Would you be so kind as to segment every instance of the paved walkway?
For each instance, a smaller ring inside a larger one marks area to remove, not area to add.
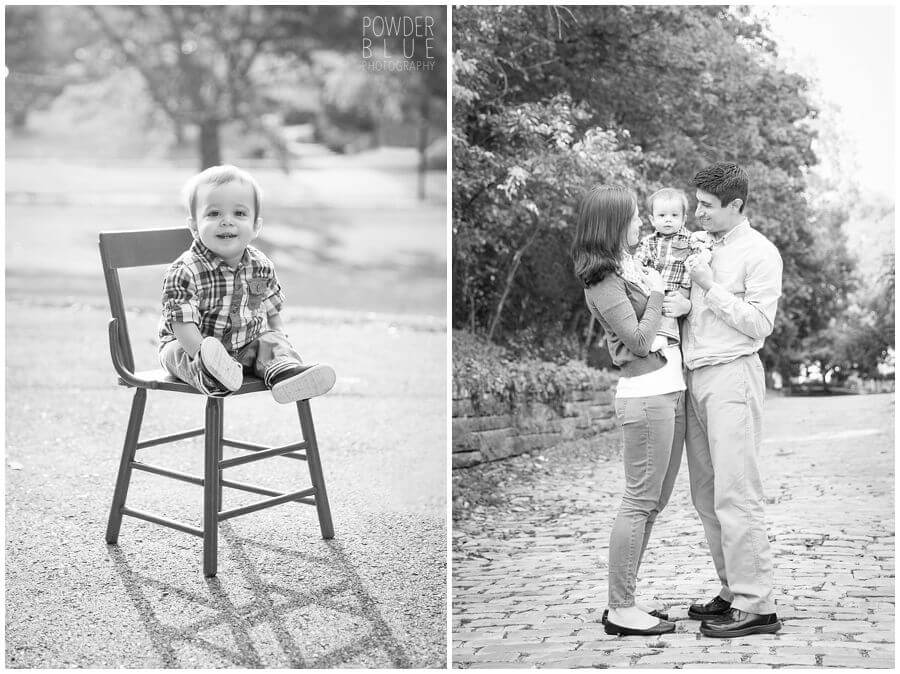
[[[606,605],[608,538],[623,484],[615,436],[604,450],[600,442],[575,444],[474,468],[454,479],[494,485],[493,502],[469,510],[453,526],[453,661],[455,667],[791,667],[893,668],[894,656],[893,395],[822,398],[774,398],[767,402],[763,465],[770,536],[775,557],[776,603],[785,627],[777,634],[716,641],[699,635],[699,623],[685,618],[690,601],[709,598],[718,587],[701,526],[690,502],[685,462],[671,502],[657,524],[638,580],[638,597],[662,603],[677,622],[677,631],[658,639],[607,636],[598,620]]]
[[[335,539],[323,541],[313,507],[289,504],[223,522],[219,534],[219,573],[215,579],[203,578],[201,539],[131,518],[124,519],[118,545],[105,545],[104,534],[132,393],[115,385],[106,345],[107,310],[42,304],[8,300],[6,416],[6,668],[216,668],[445,667],[447,658],[446,473],[446,332],[352,315],[312,321],[286,311],[287,328],[309,353],[335,366],[339,379],[332,393],[311,402],[335,528]],[[297,441],[299,430],[295,406],[275,404],[267,392],[225,400],[225,437],[276,445]],[[128,505],[201,527],[202,490],[195,486],[136,471],[128,495]],[[142,439],[202,425],[203,397],[149,392]],[[305,462],[273,459],[234,468],[232,479],[290,491],[310,484]],[[140,450],[147,462],[202,476],[202,437]],[[153,367],[156,311],[129,315],[138,368]],[[227,509],[260,500],[255,496],[226,489],[223,502]]]

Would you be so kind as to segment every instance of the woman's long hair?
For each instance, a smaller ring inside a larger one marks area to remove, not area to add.
[[[579,205],[575,238],[571,250],[575,274],[587,289],[618,269],[621,257],[626,245],[626,233],[637,206],[637,199],[634,192],[624,187],[612,185],[596,185],[583,196]]]

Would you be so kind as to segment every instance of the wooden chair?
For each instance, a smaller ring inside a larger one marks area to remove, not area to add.
[[[279,447],[271,447],[223,438],[224,398],[207,397],[204,427],[146,440],[139,440],[148,389],[196,395],[202,395],[191,386],[171,376],[162,369],[135,372],[118,269],[169,264],[191,245],[191,232],[184,227],[175,229],[103,232],[99,234],[99,246],[112,317],[108,325],[111,359],[121,385],[135,388],[106,534],[106,541],[111,544],[117,543],[122,517],[126,515],[195,535],[203,538],[203,566],[206,577],[217,573],[217,545],[218,523],[230,518],[288,502],[296,502],[315,506],[323,539],[333,538],[333,525],[317,446],[309,400],[296,402],[303,441]],[[201,529],[126,506],[126,499],[131,473],[135,469],[199,485],[204,487],[203,525]],[[275,456],[306,460],[313,487],[284,494],[256,485],[223,479],[224,469]],[[205,468],[203,477],[178,472],[135,459],[136,450],[201,435],[205,436]],[[223,486],[270,497],[249,505],[221,511]],[[245,376],[242,387],[228,397],[267,390],[262,380],[254,376]],[[223,460],[225,445],[252,453]]]

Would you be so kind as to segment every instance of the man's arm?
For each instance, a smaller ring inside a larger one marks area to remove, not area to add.
[[[706,303],[718,317],[731,327],[753,339],[763,340],[772,333],[778,300],[781,294],[782,276],[782,259],[775,249],[759,252],[747,265],[744,297],[738,297],[712,280],[712,273],[708,265],[702,262],[693,266],[691,273],[696,283],[706,291]]]

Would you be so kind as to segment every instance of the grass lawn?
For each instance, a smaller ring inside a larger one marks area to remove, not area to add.
[[[385,313],[420,314],[444,317],[446,302],[446,206],[443,198],[419,202],[411,189],[409,171],[368,166],[352,157],[340,157],[320,166],[286,174],[270,169],[254,170],[264,189],[264,228],[256,244],[274,259],[291,307],[315,307]],[[8,159],[7,163],[6,291],[11,298],[31,297],[105,303],[105,293],[97,249],[97,232],[103,230],[157,228],[184,225],[184,214],[178,202],[180,185],[192,170],[168,165],[103,166],[59,160]],[[125,291],[148,307],[158,304],[161,268],[128,272]],[[439,184],[442,173],[428,177],[431,183]]]

